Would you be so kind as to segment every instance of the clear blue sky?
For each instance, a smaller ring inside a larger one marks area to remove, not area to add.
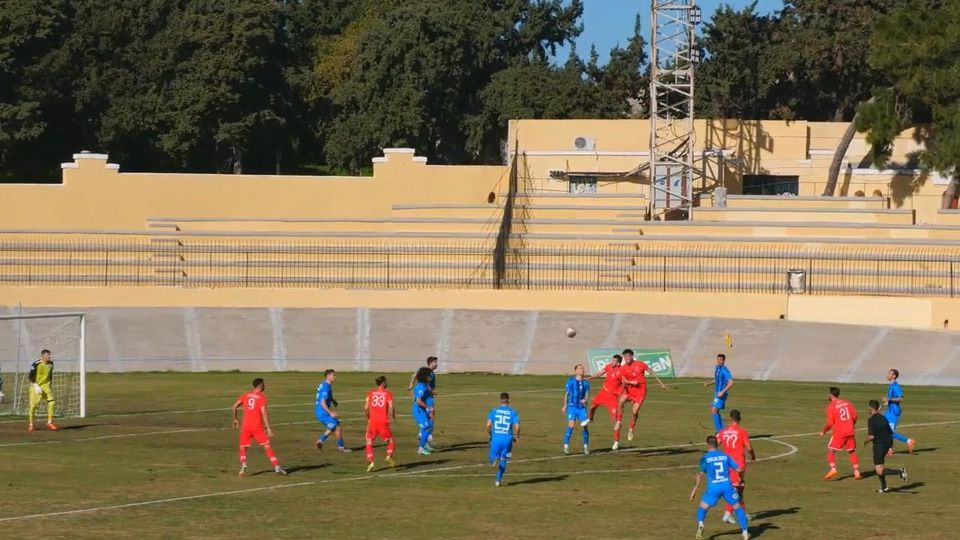
[[[584,0],[584,15],[582,19],[584,31],[577,41],[577,52],[582,57],[587,57],[591,44],[596,44],[601,63],[606,63],[610,49],[617,44],[624,45],[632,34],[636,14],[640,13],[642,20],[642,29],[645,39],[649,42],[650,24],[650,0]],[[738,9],[748,6],[752,0],[698,0],[697,4],[702,8],[704,22],[708,20],[719,6],[728,4]],[[757,9],[758,13],[766,13],[782,9],[783,0],[757,0]],[[562,63],[570,52],[565,48],[558,52],[557,62]]]

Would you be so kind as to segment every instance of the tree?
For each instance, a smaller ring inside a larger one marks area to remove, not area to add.
[[[726,119],[765,119],[771,116],[772,105],[769,93],[772,83],[769,72],[772,59],[769,54],[775,26],[780,22],[771,16],[760,16],[755,11],[757,2],[753,3],[739,11],[727,5],[720,7],[706,24],[699,45],[704,50],[706,58],[697,71],[697,94],[696,107],[698,116]]]
[[[858,130],[866,132],[874,165],[881,168],[888,162],[895,137],[906,128],[919,122],[930,121],[930,128],[918,130],[918,137],[925,147],[917,155],[922,166],[951,176],[951,181],[944,194],[943,207],[948,208],[960,189],[960,76],[960,24],[960,3],[931,0],[912,0],[878,21],[871,43],[870,64],[890,80],[890,87],[874,90],[874,101],[859,107]]]
[[[61,0],[6,0],[0,10],[0,176],[13,178],[26,177],[34,179],[47,178],[56,172],[52,167],[37,167],[35,163],[42,162],[40,149],[59,126],[57,114],[53,114],[60,96],[61,85],[47,79],[45,70],[50,66],[50,58],[59,47],[69,26],[68,2]]]

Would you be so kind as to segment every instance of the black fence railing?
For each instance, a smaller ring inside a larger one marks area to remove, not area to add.
[[[935,253],[918,248],[863,248],[786,246],[754,247],[742,244],[583,246],[549,246],[517,244],[520,253],[502,260],[502,280],[498,280],[493,241],[466,244],[422,243],[337,243],[324,239],[274,237],[257,239],[220,236],[194,236],[183,233],[172,235],[0,235],[0,285],[35,286],[297,287],[308,288],[495,288],[499,285],[511,289],[696,291],[956,297],[959,293],[960,251]]]

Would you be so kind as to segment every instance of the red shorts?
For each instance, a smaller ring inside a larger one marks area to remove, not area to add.
[[[252,439],[262,446],[268,444],[269,440],[265,431],[262,427],[242,427],[240,433],[240,446],[249,446]]]
[[[852,451],[856,449],[856,443],[854,435],[848,435],[838,436],[837,434],[833,434],[827,446],[829,449],[837,451]]]
[[[642,405],[645,399],[646,393],[646,386],[627,386],[627,399],[634,402],[639,405]]]
[[[611,417],[615,419],[617,410],[619,406],[619,396],[615,395],[604,389],[601,389],[594,398],[592,402],[592,406],[605,406],[609,410]]]
[[[366,438],[372,440],[379,436],[383,440],[393,439],[393,435],[391,431],[389,422],[378,422],[374,423],[368,423]]]
[[[742,486],[744,483],[746,468],[745,463],[741,463],[735,459],[735,460],[740,468],[739,472],[731,468],[730,468],[729,472],[731,484],[735,486]]]

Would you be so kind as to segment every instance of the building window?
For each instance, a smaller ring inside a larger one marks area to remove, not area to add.
[[[799,195],[799,176],[783,175],[743,175],[743,194],[748,195],[781,195],[786,194]]]
[[[569,176],[569,193],[573,194],[584,193],[597,193],[597,178],[589,176]]]

